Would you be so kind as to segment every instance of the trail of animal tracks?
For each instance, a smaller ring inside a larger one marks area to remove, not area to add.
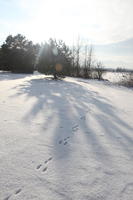
[[[0,200],[74,200],[133,200],[133,91],[123,87],[118,87],[104,82],[94,81],[72,78],[66,78],[61,81],[54,81],[42,75],[37,74],[28,76],[5,73],[1,73],[0,76]]]

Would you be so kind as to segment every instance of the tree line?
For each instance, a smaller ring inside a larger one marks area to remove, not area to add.
[[[54,80],[60,77],[71,76],[76,77],[91,78],[102,79],[102,75],[104,71],[103,67],[101,62],[96,61],[93,54],[93,47],[89,45],[85,44],[81,44],[79,38],[74,46],[70,47],[62,40],[50,39],[46,42],[42,44],[33,44],[33,42],[26,39],[26,37],[18,33],[16,36],[9,35],[1,46],[0,49],[0,70],[10,71],[14,73],[32,73],[36,70],[41,73],[54,76]]]

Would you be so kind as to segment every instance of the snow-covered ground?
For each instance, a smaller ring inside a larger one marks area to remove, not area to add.
[[[51,80],[42,75],[18,75],[7,73],[1,73],[0,76],[0,200],[133,200],[133,91],[123,87],[117,87],[104,82],[83,80],[83,79],[66,78],[62,81],[57,81]]]
[[[128,78],[130,73],[124,72],[107,72],[103,74],[103,78],[113,83],[117,83],[123,81],[123,80],[127,80],[127,78]]]

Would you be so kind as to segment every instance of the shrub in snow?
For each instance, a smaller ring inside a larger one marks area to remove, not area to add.
[[[133,87],[133,72],[129,72],[131,73],[126,73],[123,77],[123,79],[118,83],[121,85],[128,87]]]

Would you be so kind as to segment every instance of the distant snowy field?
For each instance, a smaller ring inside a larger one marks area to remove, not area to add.
[[[123,72],[125,73],[121,72],[105,72],[107,73],[103,74],[103,78],[113,83],[117,83],[121,81],[127,79],[125,78],[129,77],[129,73]]]
[[[133,91],[124,87],[120,87],[104,82],[74,78],[66,78],[61,81],[57,81],[51,80],[45,76],[40,74],[30,75],[4,73],[0,73],[0,200],[133,200]]]

